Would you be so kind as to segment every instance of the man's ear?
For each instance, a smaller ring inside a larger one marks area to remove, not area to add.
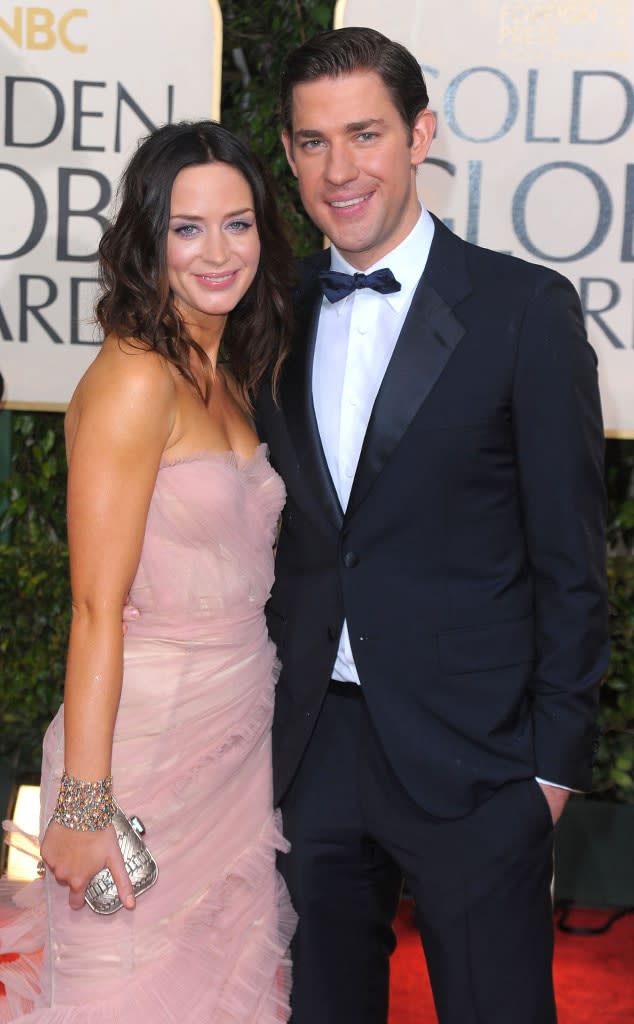
[[[436,128],[436,118],[433,112],[428,109],[419,112],[415,120],[412,130],[411,158],[412,166],[418,166],[423,163],[427,155],[435,134]]]
[[[291,139],[287,131],[284,130],[281,137],[288,163],[295,177],[298,176],[295,162],[293,158],[293,149]]]

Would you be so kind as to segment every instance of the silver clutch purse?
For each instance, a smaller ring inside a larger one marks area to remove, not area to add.
[[[158,879],[158,866],[142,839],[145,832],[144,826],[138,817],[133,814],[129,819],[115,801],[116,812],[112,820],[128,874],[136,897],[151,887]],[[123,906],[110,870],[106,868],[100,871],[93,877],[86,890],[85,900],[89,907],[97,913],[105,915],[112,914]]]

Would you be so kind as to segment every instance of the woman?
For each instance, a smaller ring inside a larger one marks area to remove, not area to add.
[[[288,289],[291,260],[270,191],[255,160],[237,139],[213,121],[162,127],[142,143],[123,176],[119,213],[100,244],[102,291],[96,314],[106,340],[67,408],[68,519],[73,607],[64,704],[45,736],[41,796],[45,879],[31,886],[33,928],[46,933],[43,968],[31,977],[29,962],[15,987],[4,978],[13,1014],[24,1011],[30,1024],[99,1024],[109,1022],[271,1022],[288,1019],[287,947],[295,920],[286,892],[275,871],[275,853],[284,845],[272,807],[270,732],[276,664],[262,614],[272,581],[275,528],[284,499],[283,484],[268,464],[249,417],[251,398],[269,370],[274,389],[289,334]],[[146,842],[160,869],[157,883],[135,901],[111,820],[113,796],[126,814],[139,814],[146,828]],[[97,916],[83,905],[89,879],[109,867],[125,908],[109,917]],[[122,639],[121,614],[128,593],[141,613]],[[24,949],[37,947],[20,917],[9,937],[22,929]]]

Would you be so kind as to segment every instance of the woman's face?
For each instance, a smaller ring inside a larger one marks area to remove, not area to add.
[[[166,253],[168,279],[176,306],[185,321],[205,328],[217,317],[225,318],[244,295],[255,277],[259,263],[260,245],[251,188],[240,172],[230,164],[214,163],[185,167],[175,178],[172,190]]]

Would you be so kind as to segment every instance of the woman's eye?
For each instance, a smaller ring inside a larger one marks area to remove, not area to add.
[[[239,233],[243,232],[247,230],[253,226],[252,222],[247,221],[243,220],[237,220],[230,222],[227,226],[228,230]]]
[[[178,226],[174,229],[176,234],[181,237],[190,237],[194,235],[197,231],[197,227],[192,224],[186,224]]]

